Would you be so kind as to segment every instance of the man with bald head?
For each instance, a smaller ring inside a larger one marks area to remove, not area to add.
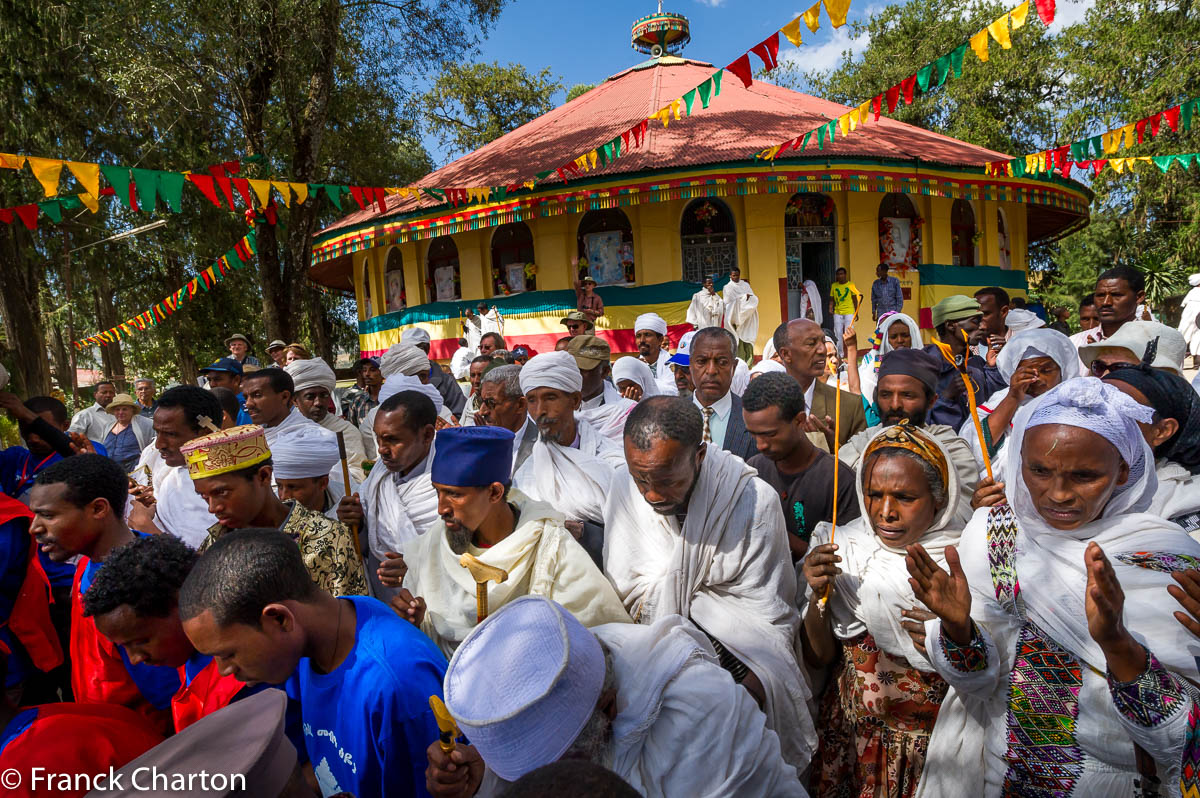
[[[840,424],[835,425],[834,418],[838,390],[821,380],[825,366],[825,333],[819,325],[809,319],[794,319],[781,325],[774,332],[773,340],[782,363],[804,392],[805,407],[809,408],[808,427],[813,443],[824,451],[832,452],[835,428],[840,444],[844,444],[850,437],[866,428],[866,418],[861,396],[842,390]]]

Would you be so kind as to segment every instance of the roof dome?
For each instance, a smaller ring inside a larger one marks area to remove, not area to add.
[[[662,12],[660,2],[658,12],[635,21],[632,28],[632,46],[637,51],[657,58],[666,55],[679,55],[690,40],[690,31],[688,19],[681,14]]]

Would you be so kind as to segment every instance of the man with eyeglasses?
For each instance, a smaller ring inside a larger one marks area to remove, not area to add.
[[[503,427],[514,433],[512,474],[515,474],[529,456],[538,437],[538,430],[536,424],[531,423],[528,414],[526,398],[520,387],[520,376],[521,366],[515,365],[491,366],[485,371],[480,382],[479,392],[480,396],[479,407],[475,414],[476,424]]]

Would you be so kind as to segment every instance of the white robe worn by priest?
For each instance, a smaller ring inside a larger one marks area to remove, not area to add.
[[[359,490],[367,530],[369,552],[375,560],[383,561],[389,551],[406,555],[406,563],[411,564],[407,557],[411,543],[429,530],[438,519],[437,494],[430,479],[430,471],[433,455],[432,446],[429,454],[406,475],[390,471],[380,461],[372,470]]]
[[[734,334],[740,342],[754,344],[757,339],[759,322],[758,307],[759,301],[746,280],[731,281],[727,283],[722,292],[725,306],[725,328]]]
[[[604,509],[615,470],[624,464],[623,449],[601,434],[585,420],[576,419],[580,445],[576,448],[540,439],[533,446],[529,456],[513,477],[513,487],[532,499],[546,503],[563,513],[568,520],[589,521],[604,525]]]
[[[672,354],[665,350],[660,350],[654,363],[649,364],[654,375],[660,394],[673,396],[678,394],[678,389],[675,383],[674,374],[668,362]]]
[[[701,289],[692,296],[686,315],[686,321],[698,330],[707,327],[721,327],[725,307],[722,297],[715,292],[711,293],[706,289]]]
[[[577,419],[588,422],[600,435],[620,446],[622,439],[625,420],[637,404],[624,396],[606,379],[602,394],[590,400],[584,401],[576,412]]]
[[[739,458],[708,445],[681,530],[677,517],[658,515],[642,497],[627,471],[617,473],[606,509],[605,569],[631,616],[641,623],[650,623],[669,614],[683,615],[715,638],[753,671],[765,687],[767,725],[780,736],[784,759],[800,773],[805,772],[817,743],[810,711],[811,694],[799,663],[797,581],[788,551],[785,522],[776,492]]]
[[[488,549],[469,549],[481,562],[508,571],[508,579],[501,583],[488,583],[489,613],[521,595],[540,595],[560,603],[586,627],[631,621],[613,587],[566,528],[564,516],[550,505],[532,500],[513,490],[508,499],[520,511],[516,528],[508,537]],[[453,552],[447,539],[445,523],[438,521],[428,532],[410,543],[404,557],[409,568],[403,584],[413,595],[424,598],[427,607],[421,627],[448,658],[477,623],[476,585],[469,571],[459,564],[461,554]]]
[[[344,418],[329,412],[319,423],[320,426],[336,434],[342,431],[345,444],[348,466],[352,481],[360,483],[366,479],[363,464],[367,458],[362,436],[358,428]],[[340,472],[340,461],[338,467]]]

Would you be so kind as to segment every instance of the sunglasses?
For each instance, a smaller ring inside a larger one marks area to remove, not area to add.
[[[1129,367],[1136,364],[1132,364],[1125,362],[1105,362],[1099,359],[1094,359],[1089,366],[1089,370],[1092,375],[1098,377],[1103,377],[1109,372],[1117,369]]]

